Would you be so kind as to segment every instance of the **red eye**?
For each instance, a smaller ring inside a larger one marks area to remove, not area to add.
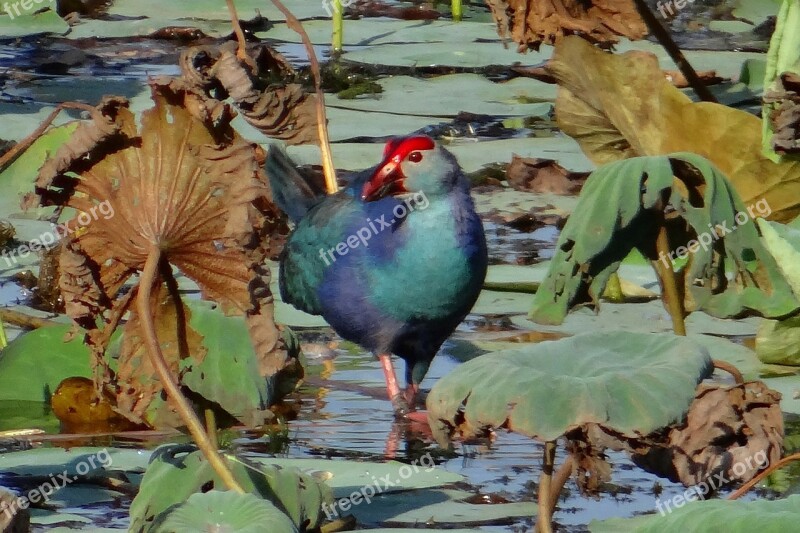
[[[423,158],[423,157],[422,153],[418,151],[413,151],[415,152],[411,152],[408,156],[408,160],[411,162],[416,163],[420,162]]]

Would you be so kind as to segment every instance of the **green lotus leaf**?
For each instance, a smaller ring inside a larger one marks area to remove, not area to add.
[[[560,235],[548,274],[535,296],[531,316],[537,323],[560,324],[570,309],[588,302],[596,306],[610,275],[618,269],[623,259],[635,248],[647,256],[654,256],[653,243],[661,225],[655,212],[663,210],[663,199],[696,235],[692,240],[676,231],[671,240],[671,255],[660,255],[659,260],[672,269],[671,259],[691,257],[685,273],[686,310],[700,310],[720,318],[758,315],[771,318],[784,316],[796,311],[800,305],[788,282],[762,241],[754,219],[767,216],[772,212],[765,198],[747,207],[725,176],[704,157],[686,152],[663,156],[635,157],[606,164],[591,174],[581,192],[578,205]],[[728,271],[732,271],[737,282],[728,281]]]
[[[297,533],[297,529],[290,519],[273,504],[252,494],[239,494],[232,492],[211,491],[206,493],[196,493],[191,495],[185,503],[165,512],[159,524],[153,529],[160,533],[195,533],[201,531],[228,531],[240,533],[260,533],[266,531],[273,533]]]
[[[726,500],[711,500],[694,502],[676,509],[671,505],[669,510],[664,508],[664,498],[661,498],[663,514],[636,517],[629,519],[613,519],[601,521],[592,521],[589,525],[589,530],[593,533],[608,533],[626,531],[633,533],[662,533],[669,532],[692,533],[715,533],[722,531],[729,533],[749,533],[755,531],[762,533],[782,533],[796,530],[799,516],[800,495],[793,495],[785,499],[777,500],[759,500],[746,502]]]
[[[130,508],[131,530],[143,533],[159,531],[156,519],[166,511],[187,501],[193,494],[211,489],[224,489],[224,485],[200,452],[193,445],[167,445],[156,450],[142,480],[139,491]],[[232,473],[245,491],[268,500],[290,519],[296,528],[305,530],[317,528],[325,518],[322,508],[323,503],[332,503],[331,488],[295,468],[287,468],[266,464],[259,465],[231,456],[226,456]]]
[[[466,436],[477,435],[489,427],[501,427],[546,441],[554,440],[568,431],[585,424],[594,423],[624,435],[633,436],[647,434],[681,419],[694,398],[696,385],[712,373],[711,358],[706,348],[693,340],[669,334],[648,334],[619,331],[605,331],[515,348],[484,355],[462,364],[436,383],[427,399],[428,417],[439,441],[446,441],[449,432],[454,428]]]

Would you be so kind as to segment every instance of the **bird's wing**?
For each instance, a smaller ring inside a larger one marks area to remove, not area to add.
[[[353,221],[360,219],[361,211],[359,202],[344,191],[327,197],[309,210],[304,218],[298,224],[283,250],[280,261],[281,269],[279,279],[280,292],[283,300],[308,313],[318,314],[322,312],[318,296],[318,290],[323,281],[326,269],[330,267],[330,257],[325,255],[328,250],[345,240]]]
[[[320,202],[326,195],[324,188],[309,177],[302,174],[298,171],[295,164],[282,148],[276,145],[269,146],[264,168],[270,183],[273,199],[280,209],[287,214],[292,221],[296,223],[303,218],[312,207]]]

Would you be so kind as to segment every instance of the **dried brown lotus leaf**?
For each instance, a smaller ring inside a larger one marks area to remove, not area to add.
[[[103,212],[78,232],[68,235],[62,253],[61,285],[68,314],[80,325],[89,330],[88,337],[100,362],[110,339],[110,332],[129,308],[132,294],[121,289],[143,267],[153,245],[160,247],[163,259],[197,283],[206,298],[215,300],[226,313],[246,316],[261,368],[271,376],[290,362],[273,319],[272,299],[268,286],[261,288],[260,297],[251,297],[250,284],[269,276],[259,269],[269,249],[269,236],[273,228],[275,208],[268,202],[266,180],[259,166],[256,147],[242,140],[229,125],[232,111],[202,115],[186,110],[186,102],[197,102],[195,93],[176,84],[151,82],[155,106],[142,114],[140,131],[133,114],[122,107],[114,118],[116,132],[104,137],[91,149],[91,158],[76,152],[55,176],[39,180],[35,193],[39,203],[70,206],[85,214]],[[120,370],[120,394],[136,394],[127,400],[118,396],[118,407],[137,419],[159,393],[143,386],[131,386],[136,372],[145,372],[138,379],[150,380],[145,359]],[[130,335],[135,327],[136,319],[131,319],[125,327]],[[97,371],[107,381],[110,375],[106,367]],[[94,115],[92,124],[104,119]],[[67,174],[76,171],[79,179]],[[174,357],[168,361],[176,369]]]
[[[605,45],[616,43],[620,36],[635,40],[643,38],[647,33],[647,27],[641,18],[632,0],[486,0],[498,27],[498,32],[501,37],[509,37],[518,44],[519,51],[523,52],[530,48],[538,50],[540,44],[555,44],[567,35],[578,34],[590,42]]]

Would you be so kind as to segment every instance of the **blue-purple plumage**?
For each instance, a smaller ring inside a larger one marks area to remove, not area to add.
[[[448,151],[437,149],[424,152],[424,161],[402,162],[400,186],[406,188],[400,192],[366,201],[360,195],[374,174],[375,169],[356,175],[348,188],[329,196],[309,195],[307,186],[294,187],[299,174],[286,178],[284,164],[267,163],[267,169],[280,206],[299,219],[281,257],[280,290],[285,301],[306,312],[322,315],[339,335],[378,354],[392,353],[407,361],[406,379],[411,383],[420,383],[439,347],[469,312],[480,291],[487,268],[486,245],[481,221],[475,212],[467,180]],[[294,201],[293,207],[280,204]],[[402,138],[392,148],[402,146]],[[286,156],[270,154],[270,158]]]

